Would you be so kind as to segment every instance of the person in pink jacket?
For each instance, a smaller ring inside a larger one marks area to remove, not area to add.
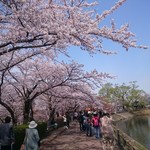
[[[112,120],[112,118],[109,113],[105,113],[103,117],[102,118],[102,128],[103,136],[107,141],[112,142],[114,138],[113,135]]]

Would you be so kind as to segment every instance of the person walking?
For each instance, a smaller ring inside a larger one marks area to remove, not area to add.
[[[38,150],[40,145],[39,142],[40,144],[40,139],[38,131],[36,128],[37,127],[37,123],[35,121],[31,121],[29,124],[28,128],[26,130],[25,136],[23,144],[24,144],[25,150]]]
[[[67,129],[68,129],[67,122],[67,118],[65,114],[63,116],[64,128]]]
[[[84,122],[84,113],[82,112],[81,111],[77,119],[79,123],[80,129],[80,131],[83,131],[84,129],[84,124],[83,126]]]
[[[70,127],[71,117],[68,111],[66,114],[67,124],[68,129]]]
[[[11,117],[7,116],[5,119],[5,123],[1,124],[0,127],[0,140],[1,150],[11,150],[12,143],[13,145],[14,143],[14,134],[13,125],[10,124],[11,120]]]
[[[78,116],[78,113],[75,111],[73,115],[73,120],[77,120]]]
[[[110,141],[108,142],[112,144],[114,140],[114,133],[112,125],[112,118],[110,114],[109,113],[105,113],[105,114],[102,118],[102,130],[104,138],[105,139],[108,141]]]
[[[86,131],[86,135],[88,136],[92,136],[92,123],[91,119],[90,114],[87,114],[87,118]]]
[[[101,124],[100,119],[97,113],[95,112],[94,111],[94,115],[92,119],[92,123],[95,131],[95,136],[98,140],[101,136]]]

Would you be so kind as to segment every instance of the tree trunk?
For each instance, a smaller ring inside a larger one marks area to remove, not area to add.
[[[33,114],[34,116],[33,112],[34,114],[33,110],[32,103],[30,103],[30,108],[29,112],[30,110],[29,115],[29,121],[35,120],[34,119]]]
[[[55,118],[54,113],[55,115],[55,109],[54,107],[50,113],[49,120],[50,122],[54,122]]]
[[[5,108],[7,108],[5,109],[9,112],[12,119],[13,126],[14,125],[18,124],[17,123],[17,120],[15,116],[14,111],[5,103],[1,101],[0,100],[0,104]]]
[[[31,104],[29,100],[26,100],[25,103],[23,115],[23,123],[28,123],[30,120],[30,114]]]

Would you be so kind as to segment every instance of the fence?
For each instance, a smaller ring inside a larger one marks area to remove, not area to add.
[[[114,136],[117,143],[120,148],[120,150],[149,150],[146,148],[142,145],[130,137],[125,133],[119,129],[114,125],[113,126],[114,132]]]

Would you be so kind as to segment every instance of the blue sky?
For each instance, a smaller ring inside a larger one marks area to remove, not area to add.
[[[131,81],[137,81],[137,85],[139,85],[139,88],[150,94],[150,16],[150,0],[127,0],[124,4],[104,21],[102,25],[110,25],[110,19],[114,19],[117,27],[120,27],[122,24],[129,23],[129,30],[134,33],[135,33],[137,41],[137,44],[141,45],[145,45],[149,46],[149,48],[145,50],[143,49],[139,49],[131,48],[127,52],[120,44],[116,43],[106,40],[104,42],[103,47],[109,50],[115,50],[119,53],[116,55],[109,55],[97,54],[92,57],[86,52],[85,51],[81,51],[80,48],[76,48],[72,47],[69,49],[69,53],[72,58],[73,59],[79,63],[84,65],[84,69],[88,71],[95,69],[100,72],[106,72],[118,77],[114,80],[107,80],[115,84],[120,84],[124,83],[128,84]],[[102,12],[102,11],[110,8],[118,0],[101,0],[100,3],[99,7],[95,7],[97,11]]]

